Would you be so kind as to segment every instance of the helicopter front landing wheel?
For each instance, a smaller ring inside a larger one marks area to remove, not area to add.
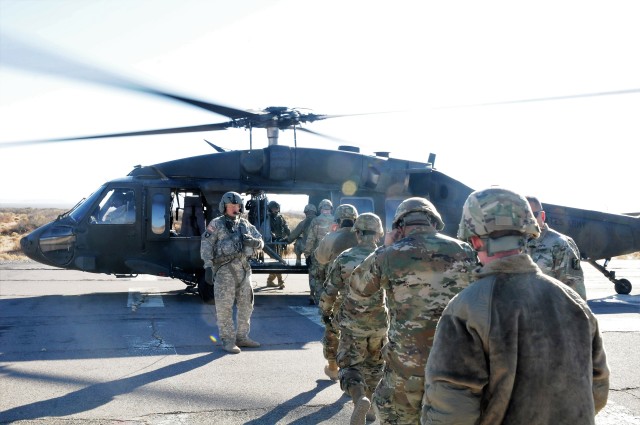
[[[619,294],[626,295],[630,293],[632,289],[632,286],[630,281],[626,279],[618,279],[614,281],[615,289],[616,293]]]

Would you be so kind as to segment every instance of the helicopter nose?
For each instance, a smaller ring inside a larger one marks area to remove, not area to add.
[[[20,245],[23,252],[26,256],[33,260],[37,260],[36,255],[36,251],[38,244],[36,238],[33,237],[33,234],[28,234],[20,239]]]

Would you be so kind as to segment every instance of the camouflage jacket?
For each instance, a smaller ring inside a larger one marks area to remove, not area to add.
[[[376,249],[375,244],[363,244],[343,251],[331,264],[325,284],[325,292],[321,295],[320,307],[326,315],[333,314],[335,322],[339,325],[340,329],[357,336],[368,337],[386,335],[388,327],[388,311],[386,307],[384,290],[381,289],[371,296],[365,297],[356,294],[350,291],[349,280],[354,269],[370,254]]]
[[[594,424],[594,414],[606,405],[609,383],[609,371],[597,320],[584,300],[560,282],[543,274],[528,255],[520,254],[496,260],[479,269],[476,281],[452,300],[446,308],[440,320],[426,369],[425,386],[421,424],[463,423],[468,424]]]
[[[475,251],[466,243],[439,233],[429,226],[417,226],[406,237],[387,247],[381,247],[371,254],[353,272],[350,283],[351,291],[360,296],[372,296],[382,288],[386,291],[390,320],[388,336],[389,341],[382,350],[385,360],[390,368],[407,379],[412,376],[423,377],[425,364],[430,350],[437,322],[449,300],[469,284],[472,278],[472,272],[477,263]]]
[[[264,245],[263,241],[260,247],[256,248],[244,247],[242,234],[247,234],[255,238],[263,238],[258,230],[247,220],[243,218],[232,219],[223,215],[212,220],[207,227],[205,232],[202,236],[200,253],[201,257],[204,262],[204,268],[211,267],[219,267],[232,261],[237,260],[248,264],[247,259],[255,254]]]
[[[584,276],[580,261],[580,253],[573,239],[552,229],[545,223],[540,236],[530,241],[528,245],[528,253],[544,273],[559,280],[578,292],[584,300],[586,298],[586,293],[584,283]]]
[[[272,239],[277,239],[286,238],[290,235],[290,230],[286,221],[284,217],[280,214],[272,215],[274,214],[269,214],[270,224],[271,233]]]
[[[321,214],[314,218],[311,223],[309,228],[304,250],[305,257],[310,257],[320,242],[330,230],[331,225],[334,221],[333,215],[325,214]]]

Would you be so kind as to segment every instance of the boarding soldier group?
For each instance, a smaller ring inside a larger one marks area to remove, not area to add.
[[[359,215],[352,205],[339,205],[334,216],[331,201],[323,200],[318,207],[321,214],[309,221],[304,252],[309,268],[310,302],[318,303],[324,323],[323,353],[329,364],[324,370],[353,400],[352,425],[379,419],[381,424],[595,424],[595,414],[606,405],[610,375],[597,321],[574,279],[564,283],[534,262],[536,243],[541,228],[551,230],[540,222],[541,205],[507,189],[494,187],[469,194],[464,206],[456,240],[441,233],[444,223],[432,202],[416,196],[402,201],[394,214],[391,232],[386,235],[383,246],[376,247],[383,233],[379,217],[369,212]],[[216,303],[226,307],[238,300],[238,330],[234,333],[231,312],[218,313],[218,324],[225,351],[240,352],[239,346],[260,346],[247,337],[253,298],[240,289],[251,269],[244,269],[249,250],[261,248],[257,230],[237,217],[234,207],[237,194],[225,195],[219,205],[225,216],[212,220],[203,236],[202,253],[209,282],[215,280]],[[224,265],[217,259],[220,240],[232,240],[234,258]],[[579,270],[579,260],[563,263],[565,270]],[[334,361],[340,372],[333,371]]]

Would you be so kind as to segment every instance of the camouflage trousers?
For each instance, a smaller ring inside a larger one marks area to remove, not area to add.
[[[328,361],[332,360],[336,362],[337,355],[340,336],[340,331],[338,327],[333,320],[330,324],[325,324],[325,328],[324,333],[322,340],[323,352],[324,358]]]
[[[378,411],[381,424],[405,425],[412,425],[419,424],[421,415],[422,399],[424,392],[424,375],[405,378],[399,375],[385,365],[382,378],[375,390],[373,397],[373,402],[376,406]]]
[[[368,397],[370,397],[381,379],[383,372],[384,361],[381,352],[382,346],[386,343],[387,339],[386,335],[380,336],[356,336],[342,328],[340,335],[337,357],[337,363],[340,368],[339,375],[341,388],[346,394],[350,394],[350,389],[356,386],[363,386]]]
[[[312,261],[310,266],[308,270],[310,293],[311,298],[315,301],[316,305],[319,304],[320,297],[323,291],[324,287],[324,283],[326,276],[326,265],[319,265],[312,255]]]
[[[254,298],[251,283],[251,271],[249,267],[246,270],[237,259],[232,262],[224,265],[214,270],[214,278],[215,282],[214,289],[216,316],[220,339],[224,341],[247,338],[250,330],[250,319],[253,309]],[[233,307],[235,302],[237,309],[237,333],[234,327],[233,316]]]

